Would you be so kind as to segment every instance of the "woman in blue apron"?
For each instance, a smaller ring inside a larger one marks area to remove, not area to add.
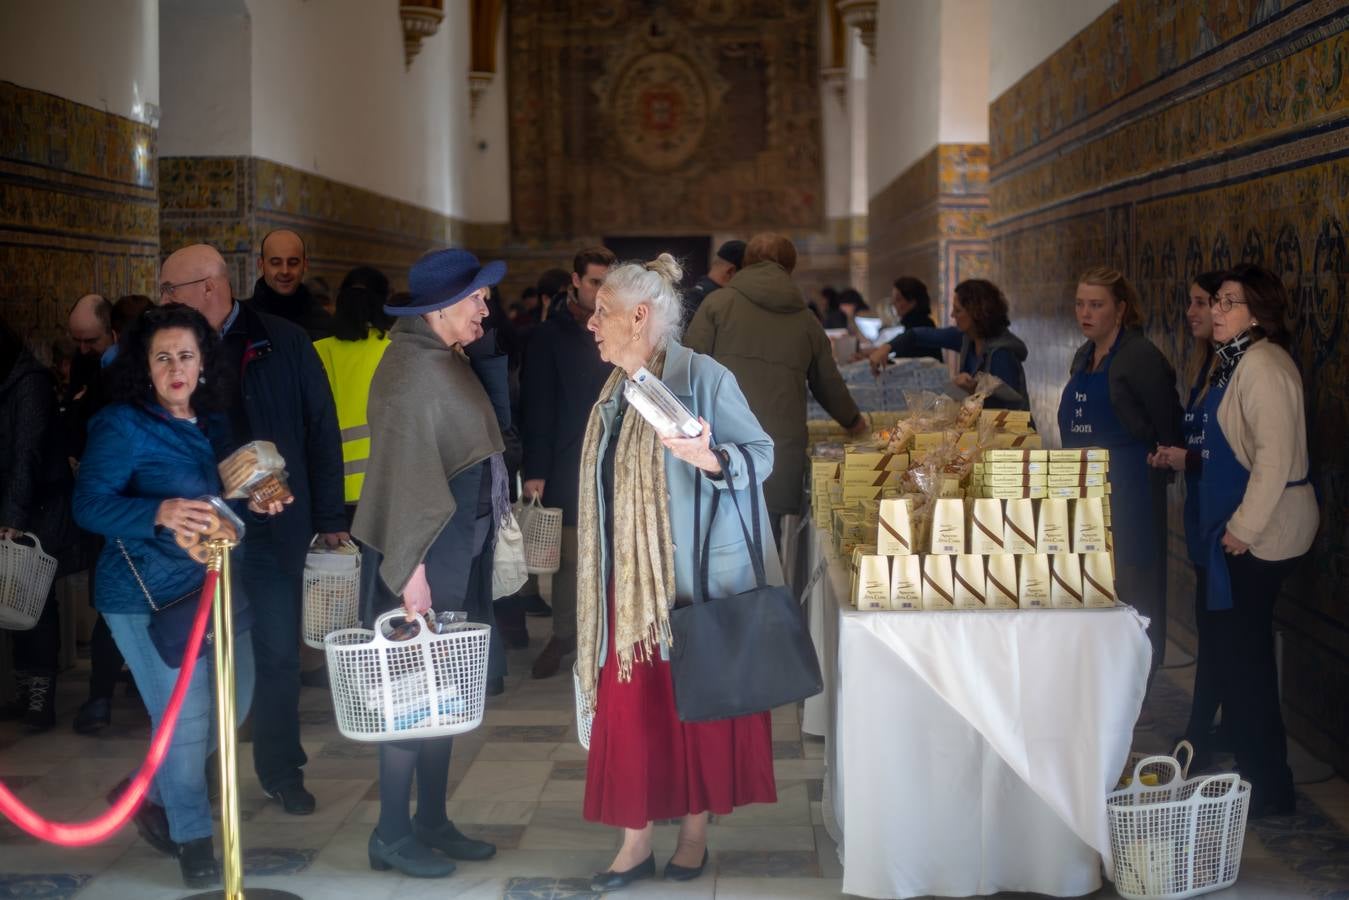
[[[1196,515],[1187,524],[1187,541],[1205,566],[1205,606],[1210,613],[1222,708],[1234,741],[1238,769],[1253,786],[1250,816],[1292,813],[1295,801],[1279,700],[1272,628],[1273,611],[1281,584],[1313,542],[1320,521],[1315,496],[1309,484],[1303,390],[1300,372],[1285,348],[1287,293],[1278,276],[1256,266],[1244,264],[1225,274],[1212,310],[1215,359],[1206,388],[1198,399],[1200,469]],[[1174,469],[1184,467],[1184,453],[1174,446],[1158,449]]]
[[[1219,710],[1221,689],[1213,644],[1212,615],[1207,609],[1206,562],[1198,537],[1199,492],[1204,426],[1200,402],[1206,388],[1214,356],[1211,305],[1223,281],[1222,272],[1207,272],[1197,275],[1189,287],[1186,320],[1199,351],[1190,373],[1191,386],[1184,416],[1184,447],[1168,448],[1160,445],[1149,461],[1158,468],[1171,468],[1185,473],[1184,525],[1189,559],[1194,568],[1196,582],[1194,619],[1197,642],[1195,683],[1190,716],[1183,737],[1195,747],[1194,770],[1207,768],[1215,749],[1230,749],[1230,738],[1224,725],[1221,743],[1212,729]]]
[[[1117,595],[1150,619],[1149,635],[1153,651],[1151,673],[1160,665],[1166,647],[1166,485],[1169,474],[1149,468],[1148,456],[1158,444],[1173,445],[1181,443],[1183,413],[1176,393],[1174,368],[1142,332],[1139,295],[1119,271],[1103,267],[1089,270],[1078,281],[1075,304],[1077,321],[1087,341],[1077,352],[1059,405],[1058,420],[1063,448],[1102,447],[1110,451],[1108,477]]]

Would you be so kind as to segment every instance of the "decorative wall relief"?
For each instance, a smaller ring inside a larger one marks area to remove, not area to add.
[[[1192,371],[1197,352],[1183,320],[1188,281],[1198,272],[1253,261],[1281,274],[1292,300],[1293,354],[1304,372],[1313,480],[1321,501],[1322,527],[1309,565],[1304,566],[1277,610],[1284,636],[1284,696],[1290,729],[1318,753],[1349,773],[1349,709],[1338,700],[1349,687],[1349,614],[1341,599],[1349,588],[1349,487],[1343,436],[1349,421],[1349,323],[1345,231],[1349,218],[1349,16],[1336,0],[1211,0],[1182,4],[1153,0],[1123,0],[993,103],[990,120],[993,272],[1012,300],[1014,327],[1033,349],[1027,367],[1036,419],[1047,432],[1055,431],[1055,409],[1073,352],[1083,341],[1070,312],[1076,276],[1087,267],[1104,262],[1122,268],[1141,289],[1148,334],[1182,372]],[[1171,615],[1184,621],[1191,617],[1191,571],[1185,556],[1177,495],[1172,512]]]
[[[158,226],[156,136],[155,128],[55,96],[0,81],[0,266],[5,276],[0,301],[0,314],[44,356],[50,341],[64,334],[69,308],[83,293],[100,292],[113,298],[128,293],[151,293],[158,270]]]
[[[513,230],[519,239],[562,238],[578,234],[749,232],[756,229],[820,230],[823,223],[816,0],[767,3],[760,0],[614,0],[604,4],[520,0],[511,4],[508,28]]]

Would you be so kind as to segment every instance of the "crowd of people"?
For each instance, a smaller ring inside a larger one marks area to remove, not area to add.
[[[290,815],[312,814],[317,801],[305,787],[299,706],[301,684],[323,681],[301,671],[301,580],[309,546],[357,541],[364,553],[361,615],[367,625],[385,611],[461,610],[492,628],[487,693],[503,691],[507,646],[528,645],[524,612],[550,612],[552,633],[532,665],[533,678],[553,678],[572,660],[584,700],[595,712],[584,805],[586,818],[624,829],[621,850],[592,886],[610,891],[655,874],[652,822],[679,819],[679,842],[664,877],[696,879],[707,861],[708,815],[776,799],[769,712],[709,723],[683,723],[675,710],[670,667],[670,611],[692,598],[698,576],[728,596],[783,577],[777,550],[785,518],[802,513],[808,390],[845,431],[861,437],[869,426],[843,381],[825,328],[849,328],[866,303],[857,291],[827,292],[811,303],[794,279],[796,247],[771,232],[721,244],[707,274],[682,295],[683,270],[671,256],[623,265],[604,247],[581,248],[568,269],[551,269],[507,311],[497,291],[506,267],[455,249],[430,252],[411,267],[407,292],[394,293],[387,275],[366,265],[347,273],[330,304],[325,286],[306,281],[307,255],[301,235],[281,229],[262,240],[252,299],[235,299],[224,258],[205,244],[181,248],[163,260],[158,297],[80,298],[50,369],[0,320],[0,539],[35,535],[67,574],[87,568],[98,621],[92,636],[90,695],[74,719],[75,731],[92,734],[111,723],[110,697],[124,664],[156,725],[169,699],[183,636],[162,612],[201,591],[204,573],[174,538],[210,527],[220,459],[251,440],[271,440],[286,459],[292,503],[232,503],[248,527],[235,559],[239,713],[251,713],[254,769],[262,789]],[[1119,594],[1149,616],[1156,671],[1166,644],[1165,494],[1175,471],[1186,475],[1186,538],[1198,578],[1199,673],[1188,735],[1205,761],[1228,745],[1255,788],[1253,814],[1291,810],[1292,798],[1274,668],[1271,610],[1281,582],[1310,546],[1319,518],[1308,475],[1301,378],[1287,350],[1287,294],[1275,275],[1247,265],[1195,278],[1186,315],[1205,355],[1182,408],[1174,369],[1143,333],[1140,297],[1121,272],[1095,267],[1078,278],[1073,309],[1084,340],[1066,376],[1057,419],[1064,446],[1108,446]],[[888,297],[901,333],[868,356],[878,370],[897,357],[951,357],[954,394],[969,394],[985,372],[1000,380],[988,407],[1028,410],[1027,345],[1012,332],[1008,299],[993,282],[974,278],[954,286],[947,327],[938,327],[926,284],[904,275]],[[370,866],[438,878],[496,849],[459,831],[445,814],[452,738],[380,744],[380,818],[369,839]],[[186,885],[216,880],[206,762],[213,743],[209,665],[196,671],[168,757],[135,823],[150,845],[178,858]],[[532,581],[514,597],[492,597],[495,539],[513,498],[562,510],[561,564],[547,609]],[[53,727],[59,605],[49,598],[37,628],[12,634],[20,703],[10,711],[35,731]],[[631,410],[621,387],[641,367],[660,379],[702,424],[698,437],[663,437]],[[775,540],[755,550],[731,515],[714,515],[724,493],[745,498],[770,525]],[[692,535],[708,535],[706,560]]]

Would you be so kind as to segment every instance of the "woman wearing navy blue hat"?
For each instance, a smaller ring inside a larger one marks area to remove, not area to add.
[[[410,620],[432,610],[464,610],[471,621],[492,624],[492,579],[495,526],[510,509],[500,414],[464,348],[483,337],[489,289],[505,276],[505,264],[497,260],[481,266],[471,252],[452,249],[427,254],[411,268],[406,305],[384,307],[397,320],[390,332],[390,343],[372,380],[369,405],[372,450],[352,533],[378,557],[378,591],[367,591],[366,619],[401,602]],[[455,871],[453,860],[484,860],[495,854],[495,846],[463,836],[445,813],[452,737],[385,743],[380,746],[380,819],[369,840],[369,861],[374,870],[396,869],[412,877],[443,877]],[[504,651],[494,628],[487,675],[490,683],[505,675]],[[416,818],[408,814],[414,774],[418,792]]]

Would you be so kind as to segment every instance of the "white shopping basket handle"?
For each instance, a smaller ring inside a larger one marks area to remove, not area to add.
[[[1144,769],[1151,766],[1164,766],[1171,770],[1171,777],[1164,782],[1159,778],[1158,786],[1148,786],[1147,789],[1151,790],[1172,785],[1183,778],[1181,764],[1172,756],[1159,755],[1143,758],[1135,766],[1130,787],[1141,786],[1141,774]]]

